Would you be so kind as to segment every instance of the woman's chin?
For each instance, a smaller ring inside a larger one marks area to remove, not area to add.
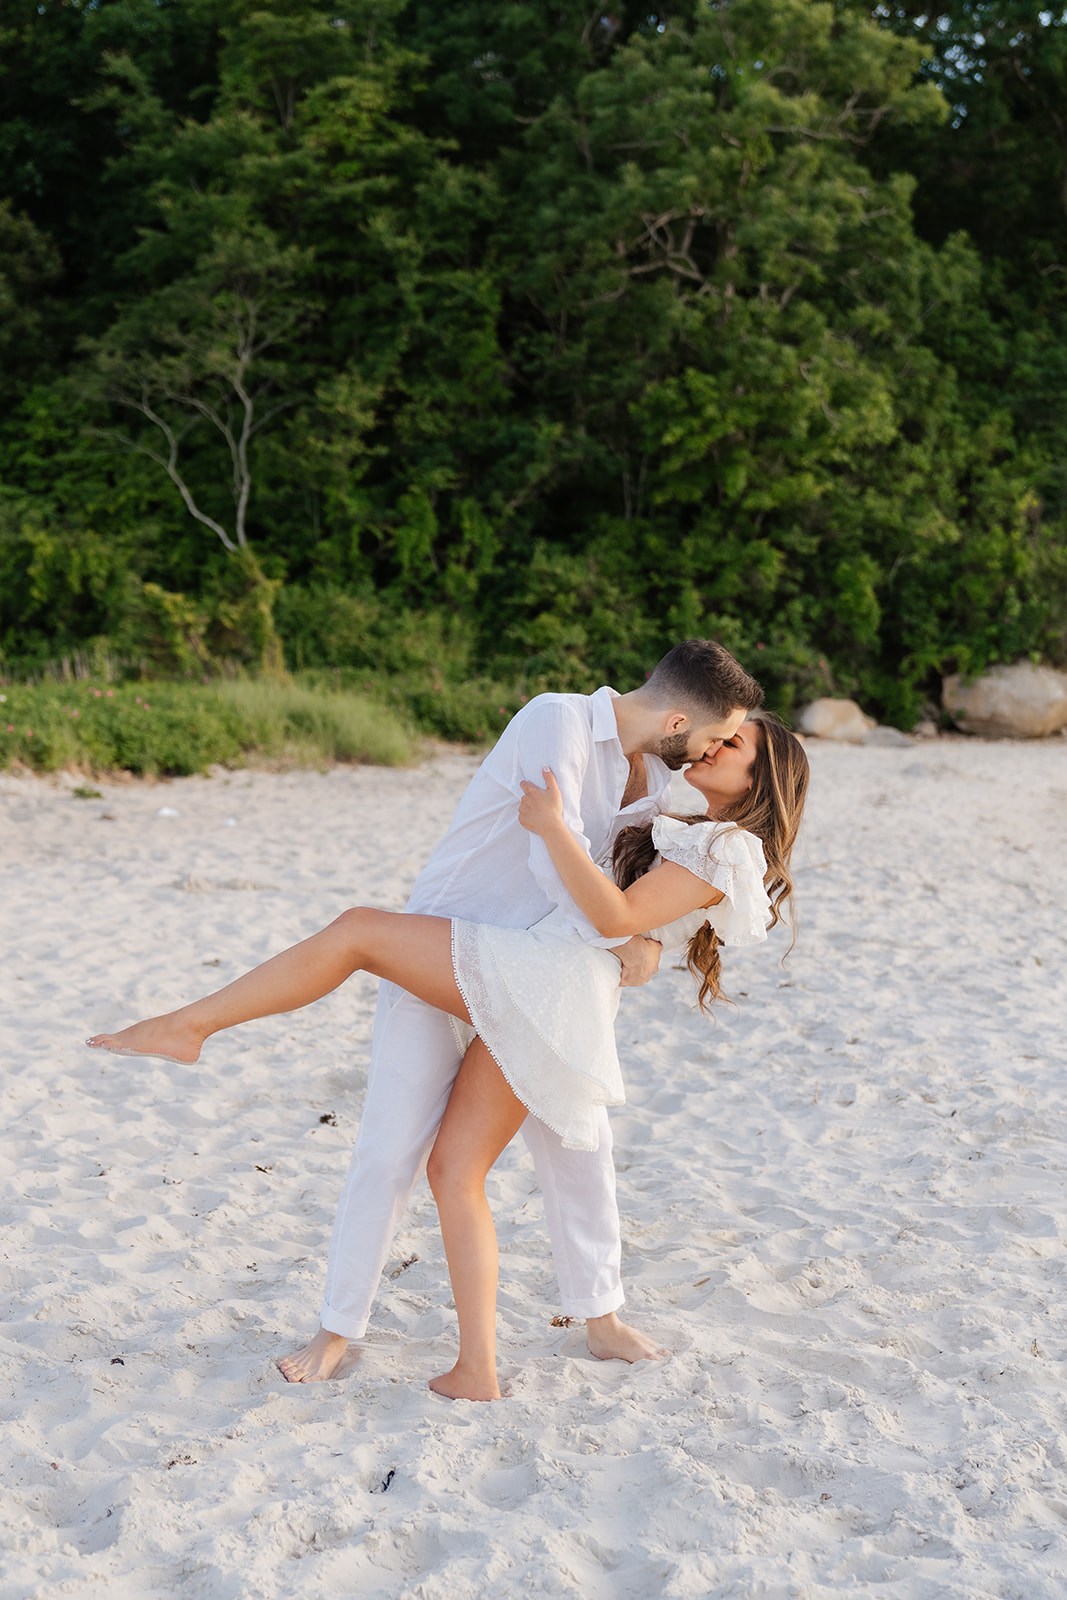
[[[696,793],[707,810],[709,816],[713,817],[730,804],[729,798],[717,793],[713,787],[706,781],[706,777],[698,771],[696,779],[690,779],[690,773],[695,769],[691,768],[685,772],[684,776]],[[705,781],[701,781],[704,776]]]

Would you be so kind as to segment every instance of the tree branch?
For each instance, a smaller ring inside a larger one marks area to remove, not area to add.
[[[140,414],[161,431],[169,447],[166,458],[142,443],[112,430],[94,430],[99,436],[113,439],[135,453],[140,453],[157,462],[167,473],[177,488],[191,516],[215,533],[229,552],[235,552],[237,548],[223,527],[199,508],[177,466],[179,438],[166,421],[153,410],[147,399],[146,391],[142,391],[140,401],[128,395],[117,397],[117,401]]]

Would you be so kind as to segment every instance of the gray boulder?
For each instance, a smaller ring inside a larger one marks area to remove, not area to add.
[[[798,732],[814,737],[852,743],[861,743],[876,726],[874,720],[864,714],[853,700],[826,697],[818,699],[803,708],[798,717]]]
[[[996,666],[970,684],[964,683],[958,674],[945,677],[943,684],[943,703],[963,731],[988,737],[1035,738],[1052,734],[1067,726],[1067,673],[1026,661],[1020,661],[1010,665]]]

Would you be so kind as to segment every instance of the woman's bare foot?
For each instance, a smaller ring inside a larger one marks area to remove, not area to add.
[[[480,1401],[492,1401],[502,1398],[495,1372],[477,1372],[464,1368],[458,1363],[448,1372],[429,1380],[429,1389],[447,1398]]]
[[[100,1034],[87,1039],[86,1044],[93,1048],[103,1049],[116,1054],[159,1056],[183,1064],[196,1064],[205,1036],[181,1021],[180,1014],[176,1013],[139,1022],[115,1034]]]
[[[359,1346],[349,1351],[349,1339],[333,1333],[321,1328],[310,1342],[290,1356],[281,1358],[275,1363],[287,1380],[293,1383],[323,1381],[347,1377],[357,1364],[360,1356]]]
[[[631,1363],[642,1360],[660,1361],[669,1357],[673,1352],[621,1321],[615,1312],[600,1317],[588,1319],[586,1325],[588,1347],[592,1355],[601,1360],[620,1359]]]

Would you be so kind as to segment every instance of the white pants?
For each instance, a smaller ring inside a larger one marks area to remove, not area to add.
[[[435,1138],[462,1056],[447,1015],[387,982],[380,984],[365,1108],[332,1233],[320,1321],[324,1329],[350,1338],[363,1336],[384,1264],[416,1182]],[[586,1319],[617,1310],[624,1300],[620,1275],[621,1248],[610,1125],[602,1108],[599,1149],[594,1152],[565,1150],[557,1136],[531,1116],[521,1126],[544,1197],[546,1218],[565,1315]]]

